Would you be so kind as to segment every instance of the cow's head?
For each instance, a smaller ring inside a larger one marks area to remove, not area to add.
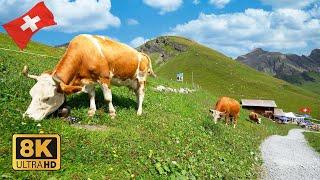
[[[55,82],[50,74],[43,74],[39,76],[32,75],[28,74],[28,68],[26,65],[23,70],[23,74],[27,77],[34,79],[37,81],[35,85],[31,88],[30,92],[29,92],[32,98],[32,100],[27,110],[24,114],[24,118],[26,116],[38,121],[41,120],[58,109],[64,102],[65,98],[64,94],[58,92],[58,83]]]
[[[218,119],[221,119],[225,114],[226,113],[222,112],[212,109],[209,110],[209,111],[213,117],[215,124],[217,124]]]
[[[258,124],[261,124],[261,118],[258,118]]]

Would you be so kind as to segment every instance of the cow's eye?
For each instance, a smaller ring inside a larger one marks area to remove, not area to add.
[[[45,102],[49,100],[49,97],[45,98],[42,100]]]

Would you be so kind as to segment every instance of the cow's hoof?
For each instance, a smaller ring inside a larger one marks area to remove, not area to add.
[[[142,111],[138,111],[137,114],[139,116],[143,115],[142,114]]]
[[[110,112],[110,114],[109,114],[112,120],[113,119],[116,117],[116,113],[114,112]]]
[[[91,117],[93,117],[95,114],[95,110],[89,110],[88,112],[88,116]]]

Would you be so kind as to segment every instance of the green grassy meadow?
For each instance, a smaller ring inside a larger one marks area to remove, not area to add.
[[[308,132],[304,132],[304,134],[310,146],[314,148],[314,150],[316,150],[319,154],[320,152],[320,133]]]
[[[236,91],[241,89],[237,81],[227,82],[224,87],[218,80],[218,75],[224,78],[234,78],[230,69],[225,68],[215,74],[214,70],[223,68],[223,62],[228,61],[225,57],[219,54],[213,54],[201,46],[203,53],[199,56],[216,56],[218,67],[212,66],[208,60],[199,60],[199,64],[209,68],[204,70],[204,75],[211,76],[207,80],[208,85],[204,86],[204,81],[196,81],[203,87],[195,93],[187,95],[155,92],[153,88],[160,84],[175,87],[184,87],[188,85],[167,81],[169,74],[165,67],[171,68],[169,63],[156,69],[160,76],[158,79],[149,78],[147,85],[144,107],[144,114],[140,117],[136,117],[136,104],[134,94],[126,88],[113,87],[113,102],[117,111],[117,118],[111,119],[107,113],[107,104],[103,102],[102,91],[97,88],[97,112],[94,118],[88,118],[89,99],[86,94],[68,96],[67,103],[72,107],[71,115],[80,118],[81,124],[98,125],[103,125],[107,127],[105,131],[89,131],[73,127],[67,122],[61,119],[50,117],[40,122],[41,127],[37,127],[38,123],[28,119],[23,119],[22,115],[31,101],[29,91],[35,82],[22,76],[20,72],[24,65],[29,65],[31,74],[37,74],[53,68],[59,59],[22,54],[0,50],[0,149],[0,176],[4,178],[19,179],[115,179],[214,179],[258,179],[262,162],[259,147],[261,142],[267,137],[274,134],[286,135],[288,130],[296,126],[274,124],[271,120],[263,119],[262,125],[257,125],[247,120],[248,112],[242,109],[238,127],[235,129],[220,122],[215,126],[208,112],[209,108],[213,106],[219,95],[229,94],[236,97]],[[61,150],[62,168],[58,171],[14,171],[11,166],[12,151],[11,146],[13,133],[39,133],[41,129],[46,133],[57,133],[61,135],[62,141]],[[251,79],[241,92],[250,91],[252,98],[260,86],[260,91],[264,91],[260,83],[269,82],[267,76],[258,73],[243,66],[230,61],[230,68],[241,69],[234,72],[241,78]],[[284,84],[280,92],[271,89],[277,85],[269,85],[265,93],[269,95],[274,92],[276,96],[283,95],[294,102],[292,95],[296,95],[303,100],[318,103],[313,94],[306,91],[310,98],[300,94],[300,89],[282,82],[272,79],[272,83]],[[26,51],[42,53],[59,58],[63,53],[64,49],[57,49],[31,42]],[[17,49],[7,36],[0,35],[1,47]],[[184,54],[176,58],[182,62],[189,56]],[[191,60],[190,68],[199,66]],[[255,83],[257,84],[254,89],[246,87]],[[287,109],[293,108],[289,102]],[[228,90],[229,87],[234,87],[233,91]],[[247,71],[249,76],[244,76]]]

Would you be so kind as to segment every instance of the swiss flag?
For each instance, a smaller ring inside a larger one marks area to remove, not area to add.
[[[26,13],[20,17],[14,20],[3,25],[2,24],[3,27],[12,38],[22,51],[25,47],[26,47],[32,36],[39,30],[44,27],[48,26],[55,25],[54,17],[52,13],[45,5],[43,1],[37,4],[30,10]]]
[[[300,108],[299,111],[303,113],[311,113],[311,108],[307,107],[303,107],[305,108]]]

